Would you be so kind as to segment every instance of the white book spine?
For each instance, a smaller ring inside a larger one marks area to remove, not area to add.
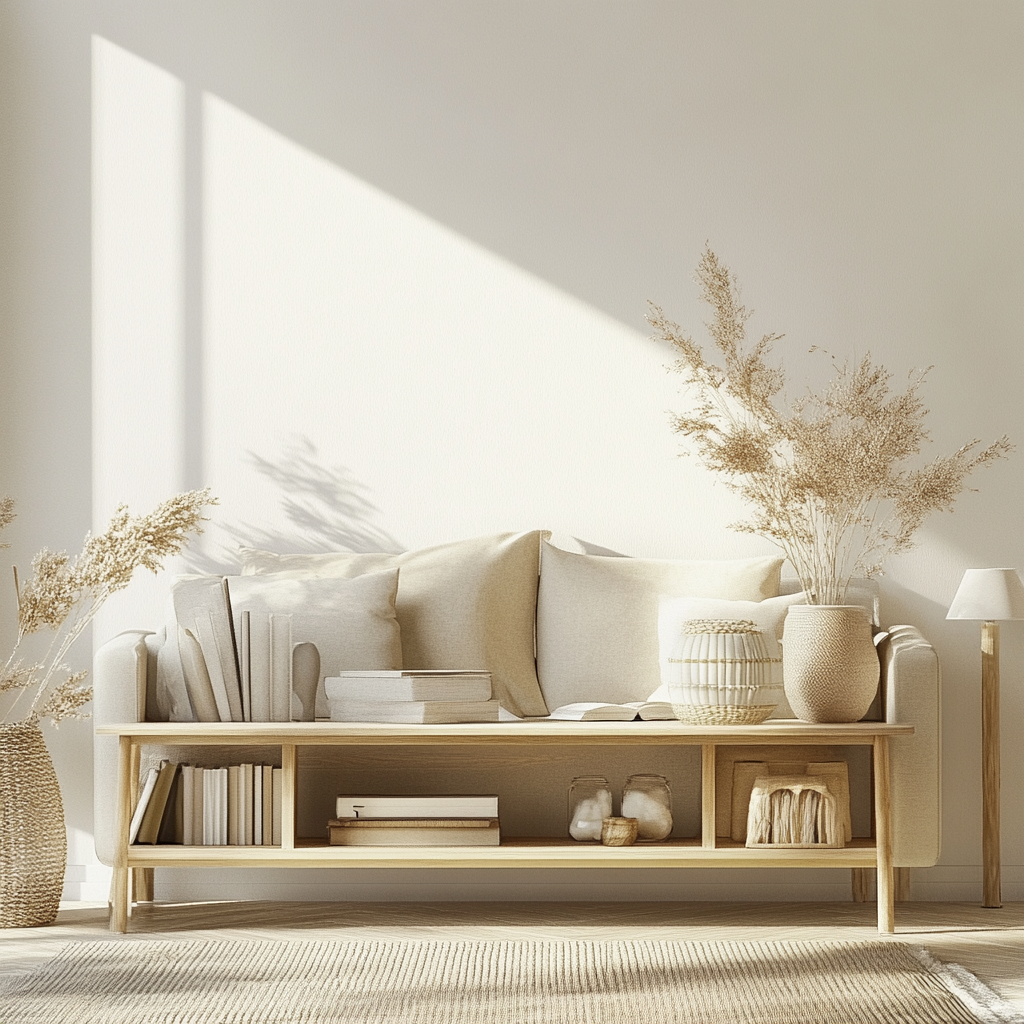
[[[178,625],[178,644],[179,656],[186,688],[195,719],[202,722],[216,722],[220,720],[213,688],[199,641],[194,632]]]
[[[283,826],[282,817],[283,773],[283,768],[274,767],[273,772],[272,794],[273,794],[272,844],[278,846],[282,845]]]
[[[217,770],[213,769],[207,769],[203,772],[204,792],[203,807],[204,811],[203,826],[203,845],[217,845],[218,840],[216,823],[217,819],[218,787]]]
[[[250,647],[250,611],[241,611],[238,644],[240,679],[240,685],[243,709],[243,720],[252,722]]]
[[[129,844],[134,843],[136,839],[159,774],[159,769],[154,767],[149,770],[141,791],[129,828]]]
[[[240,775],[240,769],[238,765],[228,766],[228,800],[227,841],[229,845],[239,845],[239,833],[241,817],[239,810],[241,792]]]
[[[195,631],[200,644],[216,702],[218,713],[222,722],[232,722],[231,707],[229,701],[227,687],[214,634],[214,628],[209,612],[197,612],[195,619]]]
[[[204,845],[204,768],[196,767],[193,774],[193,845]]]
[[[291,720],[292,669],[292,616],[288,614],[270,613],[271,708],[272,721],[283,722]]]
[[[194,845],[193,817],[194,813],[194,767],[189,765],[181,765],[181,777],[179,781],[182,797],[182,843],[186,846]]]
[[[240,778],[242,793],[240,808],[242,818],[240,832],[241,845],[246,845],[250,846],[254,844],[254,766],[250,763],[243,763],[240,767]]]
[[[263,845],[263,765],[253,765],[253,845]]]
[[[252,721],[263,722],[271,721],[271,706],[270,700],[271,688],[270,661],[270,618],[268,614],[252,612],[250,616],[249,634],[250,656],[249,654]]]
[[[220,839],[219,845],[228,845],[227,823],[228,819],[228,768],[222,768],[218,770],[219,780],[219,809],[218,832]]]
[[[262,844],[269,846],[273,844],[273,775],[276,768],[266,764],[263,768],[263,835]]]

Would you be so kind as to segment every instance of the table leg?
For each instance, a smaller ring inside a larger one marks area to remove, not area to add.
[[[114,867],[111,894],[110,930],[123,933],[127,931],[129,891],[128,844],[131,816],[131,774],[133,759],[133,745],[130,737],[120,736],[119,743],[116,819],[115,832]]]
[[[852,898],[854,902],[862,903],[869,901],[869,896],[871,884],[870,869],[864,868],[852,868],[851,874]]]
[[[297,792],[297,753],[295,744],[282,744],[282,837],[281,846],[282,850],[294,850],[295,845],[296,802]]]
[[[875,803],[875,822],[877,865],[877,897],[878,931],[884,933],[894,933],[894,899],[889,754],[888,736],[876,736],[873,745],[873,756]]]
[[[130,870],[132,884],[130,889],[132,902],[136,903],[147,902],[152,902],[154,898],[154,868],[135,868]]]
[[[702,749],[702,849],[716,849],[716,749],[715,744],[703,744]]]

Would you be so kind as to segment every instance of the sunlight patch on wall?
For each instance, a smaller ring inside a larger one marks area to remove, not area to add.
[[[280,496],[241,462],[247,450],[273,460],[288,436],[309,438],[327,464],[344,464],[367,489],[381,512],[381,527],[409,548],[496,530],[548,526],[634,553],[710,555],[722,552],[719,532],[704,525],[736,518],[732,495],[714,486],[700,469],[679,461],[666,410],[678,406],[677,381],[664,371],[669,355],[647,338],[640,308],[635,331],[547,284],[289,140],[214,96],[205,98],[205,364],[207,430],[203,457],[228,519],[276,521]],[[730,552],[757,543],[728,534]]]
[[[103,529],[119,502],[128,503],[134,512],[144,512],[182,487],[183,246],[184,218],[183,174],[184,86],[171,74],[100,37],[93,36],[92,216],[93,230],[92,464],[94,529]],[[161,607],[160,587],[149,574],[139,573],[132,587],[133,625],[155,621],[146,613]],[[108,636],[118,616],[120,596],[101,612],[96,636]]]

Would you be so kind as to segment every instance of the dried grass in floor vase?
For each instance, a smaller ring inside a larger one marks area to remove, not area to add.
[[[1024,1017],[962,969],[940,965],[924,951],[901,942],[875,942],[471,941],[206,941],[103,941],[69,944],[59,955],[31,973],[3,980],[0,990],[0,1019],[6,1024],[295,1024],[379,1024],[765,1024],[1022,1024]]]

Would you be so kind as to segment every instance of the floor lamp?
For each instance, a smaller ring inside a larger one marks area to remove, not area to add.
[[[1016,570],[1009,568],[967,569],[947,614],[947,619],[982,620],[981,655],[983,825],[983,907],[1001,908],[1000,869],[1000,766],[999,731],[999,620],[1024,620],[1024,587]]]

